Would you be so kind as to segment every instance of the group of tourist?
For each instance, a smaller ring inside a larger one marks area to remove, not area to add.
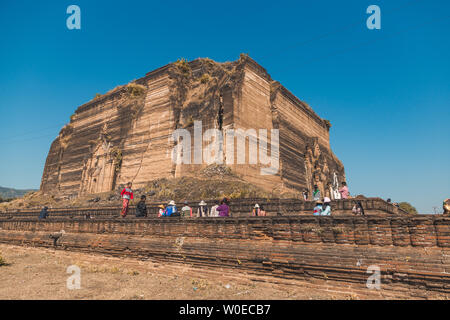
[[[197,211],[193,213],[193,209],[189,205],[187,201],[184,201],[184,206],[179,210],[178,210],[174,201],[172,199],[166,208],[164,205],[160,205],[159,208],[158,217],[173,217],[177,216],[182,217],[226,217],[230,216],[229,200],[225,198],[220,201],[220,204],[215,204],[210,208],[203,199],[198,205]]]
[[[227,217],[231,216],[230,212],[229,201],[226,197],[219,202],[215,202],[210,208],[204,200],[201,200],[195,213],[186,200],[179,211],[174,200],[168,202],[167,206],[159,205],[158,217]],[[332,212],[331,207],[331,201],[330,197],[321,198],[321,193],[317,185],[314,185],[313,194],[313,200],[316,202],[313,210],[313,215],[318,216],[330,216]],[[132,184],[130,181],[121,192],[122,202],[121,217],[126,218],[129,208],[130,202],[133,198]],[[148,217],[148,209],[146,203],[146,196],[142,195],[136,207],[136,217]],[[365,215],[364,209],[362,203],[356,197],[353,201],[352,213],[356,215]],[[263,205],[256,203],[249,214],[252,216],[266,216],[266,212]],[[346,182],[342,182],[342,187],[338,190],[340,194],[340,199],[349,199],[350,195]],[[450,199],[446,199],[443,203],[444,214],[450,215]],[[41,211],[39,215],[39,220],[47,218],[49,214],[47,205]],[[308,190],[303,191],[303,200],[308,201]],[[391,198],[386,201],[398,207],[398,203],[391,203]],[[89,213],[85,218],[91,218]]]
[[[321,198],[321,193],[319,187],[316,185],[314,185],[312,197],[315,202],[315,206],[313,210],[313,215],[320,216],[327,216],[331,215],[331,199],[328,197]],[[346,182],[342,182],[341,187],[338,191],[340,195],[340,199],[348,199],[350,195],[348,187]],[[355,201],[355,205],[352,211],[354,214],[360,213],[358,214],[364,214],[360,201],[358,206]],[[303,197],[305,201],[309,200],[308,196],[309,194],[308,190],[305,189],[303,192]]]
[[[172,200],[165,206],[161,204],[158,211],[158,217],[226,217],[230,216],[230,211],[228,199],[224,198],[218,206],[217,202],[213,207],[209,208],[206,202],[202,200],[198,205],[197,213],[193,213],[193,209],[189,206],[187,201],[184,201],[184,205],[179,211],[174,201]],[[321,193],[317,185],[314,185],[313,194],[313,199],[315,202],[315,206],[313,211],[313,215],[323,216],[327,216],[331,215],[331,199],[328,197],[321,198]],[[121,215],[124,219],[127,214],[130,202],[133,198],[132,183],[130,182],[121,192],[123,202],[122,205]],[[141,198],[136,207],[136,217],[146,217],[148,213],[146,203],[146,196],[142,194]],[[255,204],[251,212],[251,216],[266,216],[266,213],[262,205]],[[346,182],[342,182],[342,186],[339,191],[341,199],[349,199],[349,191]],[[352,210],[353,214],[359,214],[364,215],[364,210],[360,201],[356,201]],[[304,199],[306,202],[308,199],[308,192],[306,189],[303,193]]]
[[[179,211],[174,200],[169,201],[167,206],[160,204],[158,210],[158,217],[227,217],[231,216],[230,212],[229,201],[226,197],[219,202],[215,202],[210,208],[204,200],[201,200],[195,213],[186,200]],[[321,192],[316,184],[313,190],[313,199],[316,203],[312,215],[327,216],[331,215],[331,199],[328,197],[321,198]],[[130,181],[121,192],[122,203],[121,216],[123,219],[127,216],[130,204],[130,201],[134,199],[132,184]],[[136,206],[135,217],[148,217],[148,209],[146,203],[146,196],[142,195]],[[266,216],[266,212],[263,205],[256,203],[249,214],[252,216]],[[342,181],[342,186],[339,190],[342,199],[349,199],[349,193],[347,184]],[[359,214],[364,215],[364,210],[360,201],[355,201],[352,211],[355,214]],[[48,216],[48,207],[44,207],[40,213],[39,219],[46,219]],[[308,201],[308,192],[306,189],[303,193],[304,201]]]
[[[229,200],[225,198],[220,201],[220,204],[216,204],[210,208],[208,206],[206,202],[202,200],[199,204],[196,214],[189,205],[187,201],[184,201],[184,205],[179,211],[174,200],[168,202],[167,206],[159,205],[158,216],[159,217],[226,217],[230,216]],[[128,212],[130,202],[133,198],[132,184],[131,182],[121,191],[122,201],[123,199],[121,214],[122,218],[125,218]],[[146,204],[146,196],[142,194],[141,198],[136,207],[136,217],[147,217],[148,211]]]
[[[348,199],[350,196],[349,190],[346,182],[342,182],[341,187],[338,191],[340,195],[340,199]],[[325,199],[326,196],[322,199],[321,194],[321,192],[317,184],[313,186],[312,200],[314,201],[318,201]],[[309,197],[309,193],[308,189],[304,189],[303,193],[302,191],[303,196],[303,200],[306,201],[310,200]]]
[[[316,205],[313,210],[313,215],[320,216],[327,216],[331,215],[331,202],[330,198],[326,197],[325,196],[323,201],[319,200],[316,201]]]

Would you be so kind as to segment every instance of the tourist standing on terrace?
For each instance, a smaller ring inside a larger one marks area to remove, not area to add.
[[[201,200],[201,202],[199,204],[199,208],[197,210],[197,217],[208,217],[209,215],[209,211],[206,203],[204,202],[206,201]]]
[[[330,216],[331,214],[331,202],[330,198],[326,197],[325,197],[323,202],[322,211],[320,215],[325,216]]]
[[[133,192],[131,188],[132,187],[132,183],[130,182],[128,182],[126,187],[122,190],[121,195],[123,200],[123,204],[122,208],[121,213],[122,218],[125,218],[128,212],[130,200],[134,199],[133,198]]]
[[[313,200],[315,201],[319,201],[321,199],[321,195],[320,190],[319,190],[317,185],[314,185],[313,196]]]
[[[146,200],[146,196],[142,194],[141,199],[138,203],[136,209],[136,217],[147,217],[147,207],[145,202]]]
[[[303,189],[305,190],[302,192],[304,202],[305,201],[307,201],[308,200],[309,192],[307,189]]]
[[[182,217],[189,216],[187,217],[192,217],[192,208],[188,206],[188,202],[186,201],[185,200],[184,205],[181,210],[181,215]]]
[[[39,220],[44,219],[46,219],[48,216],[48,208],[46,205],[41,211],[39,216]]]
[[[349,192],[346,182],[342,182],[342,186],[339,190],[340,195],[341,193],[341,198],[343,199],[347,199],[349,196]]]
[[[229,215],[229,207],[227,203],[228,202],[226,198],[224,198],[221,202],[219,206],[218,206],[216,210],[218,211],[218,216],[221,217],[228,217]]]
[[[178,216],[180,215],[177,210],[177,208],[174,201],[172,200],[171,200],[165,210],[165,216]]]

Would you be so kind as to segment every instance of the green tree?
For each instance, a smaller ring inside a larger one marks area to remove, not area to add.
[[[409,213],[410,214],[418,214],[418,213],[415,207],[410,204],[411,203],[406,202],[402,202],[398,204],[400,208],[401,209]]]

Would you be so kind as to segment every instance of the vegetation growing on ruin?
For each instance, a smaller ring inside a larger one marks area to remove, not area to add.
[[[15,199],[13,198],[4,198],[0,196],[0,203],[4,203],[13,201]]]
[[[206,73],[205,73],[199,78],[201,79],[199,79],[202,84],[204,84],[208,83],[211,79],[210,75]]]
[[[178,59],[174,64],[183,74],[188,75],[191,73],[191,69],[186,59],[182,58],[180,59]]]
[[[145,93],[147,89],[144,85],[141,85],[134,82],[127,84],[127,90],[131,98],[138,98],[143,96]]]
[[[400,203],[399,204],[399,208],[409,213],[410,214],[418,214],[418,212],[415,207],[410,204],[411,203],[406,202],[402,202]]]
[[[102,97],[102,94],[98,93],[96,93],[94,97],[94,100],[99,98]]]
[[[165,178],[155,180],[150,183],[144,188],[144,192],[152,196],[152,198],[165,201],[170,200],[178,201],[203,199],[205,200],[218,200],[224,197],[232,199],[239,198],[265,198],[269,196],[266,192],[259,188],[243,181],[231,179],[222,179],[219,177],[209,179],[189,177],[167,179]]]
[[[139,114],[143,109],[144,105],[145,94],[147,90],[146,86],[138,84],[134,82],[130,82],[126,87],[125,95],[122,96],[122,101],[118,105],[119,110],[125,114],[123,115],[130,115],[130,119],[132,120],[136,119]]]
[[[111,152],[113,158],[114,163],[114,167],[116,172],[120,171],[122,164],[123,157],[122,152],[118,147],[114,147]]]
[[[68,143],[72,136],[73,130],[73,126],[70,122],[69,124],[66,124],[61,130],[59,134],[59,141],[62,149],[66,149],[68,145]]]
[[[326,125],[328,130],[332,127],[331,122],[328,120],[323,120],[325,124]]]
[[[184,128],[186,128],[190,127],[194,125],[194,120],[192,116],[189,116],[189,117],[184,125]]]
[[[248,53],[241,53],[240,55],[240,59],[243,60],[247,59],[249,57]]]

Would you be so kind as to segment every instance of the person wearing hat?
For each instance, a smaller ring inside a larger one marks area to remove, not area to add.
[[[188,206],[188,202],[186,201],[184,201],[184,205],[181,209],[181,216],[184,217],[189,216],[187,217],[192,217],[192,208]]]
[[[252,216],[266,216],[266,212],[264,210],[263,206],[258,204],[255,204],[255,205],[252,211]]]
[[[175,217],[173,216],[178,216],[180,215],[178,211],[174,201],[172,200],[171,200],[168,205],[166,209],[165,210],[165,216],[170,216]]]
[[[162,205],[159,205],[158,217],[162,217],[165,216],[165,209],[164,205],[160,204]]]
[[[323,205],[322,207],[322,211],[320,215],[326,216],[330,216],[331,214],[331,201],[329,197],[324,197]]]
[[[252,216],[259,216],[260,214],[260,208],[259,204],[255,204],[255,205],[252,211]]]
[[[318,216],[320,216],[322,212],[322,206],[323,202],[321,200],[317,200],[316,202],[316,206],[314,208],[313,215]]]
[[[208,217],[209,215],[209,209],[205,201],[201,200],[201,202],[199,204],[199,208],[197,210],[197,217]]]

